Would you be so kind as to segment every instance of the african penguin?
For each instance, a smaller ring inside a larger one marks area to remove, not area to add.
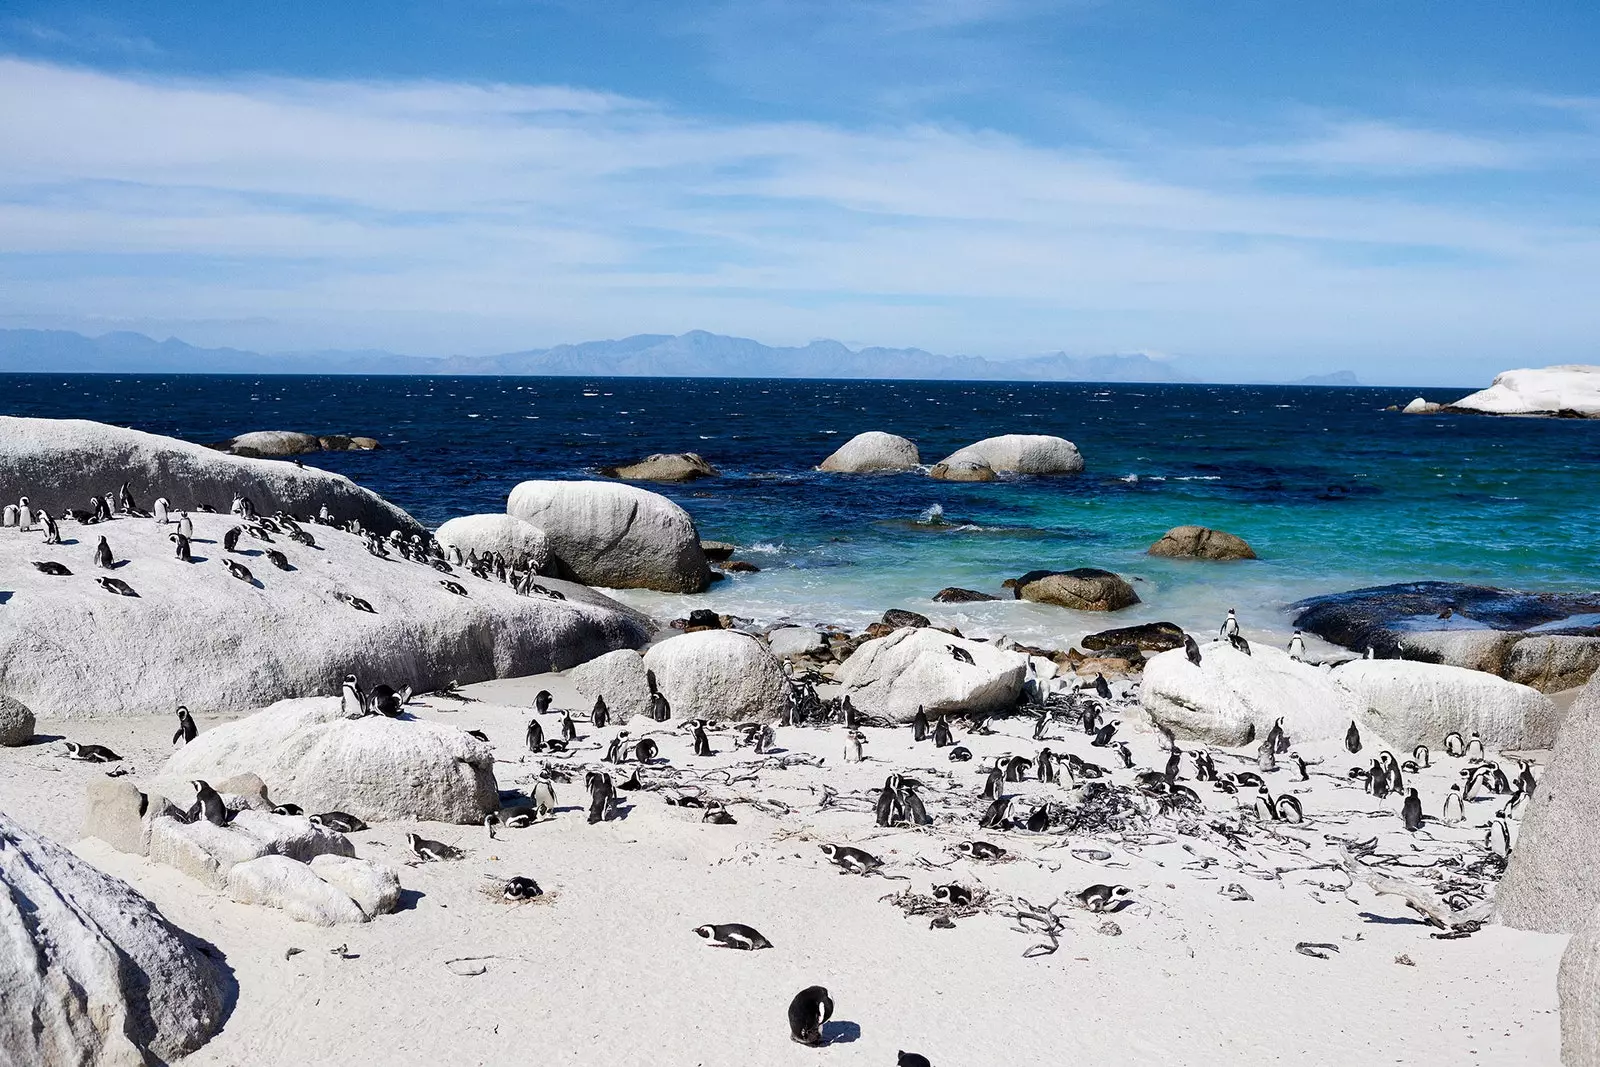
[[[188,708],[180,705],[176,710],[179,726],[172,739],[173,744],[186,743],[194,740],[198,732]]]
[[[803,990],[794,997],[788,1008],[788,1020],[792,1041],[818,1048],[824,1044],[823,1028],[832,1017],[834,1006],[826,988],[819,986],[812,986]]]
[[[461,850],[445,843],[426,839],[415,833],[406,833],[407,845],[417,859],[423,862],[457,860],[464,855]]]
[[[1127,886],[1119,885],[1094,884],[1074,895],[1080,906],[1093,912],[1101,912],[1118,902],[1131,896],[1131,891]]]
[[[1351,754],[1356,754],[1360,752],[1362,747],[1361,737],[1357,724],[1352,720],[1345,737],[1345,746]]]
[[[512,901],[529,900],[543,895],[543,890],[534,880],[523,876],[515,876],[507,881],[502,891],[503,898]]]
[[[1421,828],[1423,820],[1422,806],[1416,788],[1412,787],[1408,791],[1406,798],[1403,803],[1401,813],[1405,827],[1408,831],[1415,832]]]
[[[95,551],[94,558],[96,565],[104,569],[112,569],[114,565],[114,558],[106,537],[101,535]]]
[[[226,826],[232,817],[221,797],[208,783],[202,780],[195,780],[190,783],[196,792],[195,806],[190,809],[191,819],[201,817],[211,824],[219,827]]]
[[[66,740],[67,757],[76,760],[87,762],[100,763],[120,761],[121,757],[106,746],[95,744],[81,744]]]
[[[881,860],[866,851],[851,846],[826,843],[820,846],[820,850],[845,873],[864,875],[882,866]]]
[[[1296,630],[1291,637],[1288,644],[1288,654],[1293,661],[1305,661],[1305,643],[1301,630]]]
[[[750,926],[734,923],[732,924],[707,924],[695,928],[694,932],[714,946],[739,950],[753,951],[772,947],[772,943],[763,935]]]
[[[311,824],[344,834],[349,834],[365,830],[369,827],[364,821],[353,815],[340,811],[330,811],[312,815],[308,817]]]

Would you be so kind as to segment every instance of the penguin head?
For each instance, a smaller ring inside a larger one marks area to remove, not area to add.
[[[1110,896],[1114,899],[1119,899],[1127,897],[1131,895],[1131,889],[1123,885],[1113,885],[1110,890]]]
[[[414,832],[407,832],[406,837],[408,847],[414,852],[419,850],[421,839],[419,835]]]
[[[704,925],[694,928],[694,933],[705,939],[710,940],[714,937],[714,928],[710,925]]]
[[[202,780],[192,780],[190,784],[194,789],[197,795],[204,795],[212,790],[208,783]]]
[[[838,855],[839,849],[837,845],[830,843],[825,843],[820,846],[821,851],[830,858],[834,858]]]

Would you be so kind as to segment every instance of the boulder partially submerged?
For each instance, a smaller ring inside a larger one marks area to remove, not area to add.
[[[1033,571],[1007,583],[1013,589],[1015,598],[1080,610],[1103,612],[1119,610],[1140,602],[1140,598],[1128,582],[1115,573],[1095,568],[1076,568],[1067,572]]]
[[[385,534],[396,529],[409,533],[422,532],[422,526],[404,511],[340,474],[274,461],[229,455],[198,444],[91,421],[8,417],[0,417],[0,499],[14,500],[27,495],[33,508],[43,508],[58,518],[69,509],[84,509],[91,495],[114,493],[126,482],[137,504],[149,510],[156,498],[166,497],[172,510],[198,511],[203,504],[226,514],[236,494],[250,497],[259,513],[270,515],[280,511],[303,517],[315,516],[324,505],[336,522],[359,521],[363,528]]]
[[[1220,745],[1243,745],[1251,737],[1265,737],[1276,720],[1283,717],[1286,731],[1293,740],[1318,741],[1341,737],[1362,710],[1355,696],[1318,668],[1296,661],[1277,649],[1256,643],[1248,655],[1221,641],[1201,645],[1201,664],[1191,664],[1182,648],[1158,654],[1146,663],[1140,694],[1143,707],[1153,721],[1172,730],[1177,736]]]
[[[195,514],[191,563],[174,558],[167,528],[147,519],[125,519],[88,526],[63,523],[63,544],[45,547],[40,536],[0,531],[0,588],[13,591],[0,615],[0,689],[28,705],[37,715],[61,718],[167,713],[180,704],[209,711],[243,711],[289,697],[336,692],[346,673],[424,692],[449,685],[558,670],[619,647],[641,647],[650,637],[648,619],[589,588],[558,580],[542,582],[567,599],[517,595],[509,586],[458,571],[452,576],[470,595],[461,597],[440,585],[445,577],[426,564],[371,555],[359,537],[326,527],[310,526],[317,548],[278,538],[270,545],[245,537],[231,555],[219,543],[234,521],[225,515]],[[94,550],[101,535],[123,563],[112,572],[138,595],[115,596],[95,584]],[[29,560],[60,561],[74,573],[66,578],[41,574]],[[255,578],[249,584],[230,575],[223,558],[243,563]],[[262,554],[269,547],[283,554],[292,570],[278,570]],[[375,612],[357,611],[335,594],[362,597]]]
[[[1183,525],[1169,530],[1147,550],[1149,555],[1161,557],[1197,559],[1215,561],[1240,560],[1252,560],[1257,558],[1255,551],[1245,540],[1233,534],[1196,525]]]
[[[1333,680],[1356,695],[1360,705],[1359,717],[1390,742],[1408,751],[1422,743],[1440,749],[1444,737],[1453,730],[1465,737],[1476,732],[1492,750],[1546,748],[1555,737],[1558,713],[1551,699],[1536,690],[1478,671],[1443,665],[1398,660],[1358,659],[1334,669]]]
[[[1080,473],[1084,468],[1084,460],[1076,445],[1063,438],[1047,435],[1008,434],[981,440],[956,451],[940,462],[942,466],[952,467],[961,464],[980,464],[995,472],[1035,475],[1056,475]]]
[[[758,638],[731,630],[707,630],[676,636],[652,646],[644,655],[643,665],[655,674],[660,691],[667,697],[674,716],[685,718],[701,717],[744,720],[778,718],[784,710],[788,683],[781,664]]]
[[[638,462],[631,464],[600,468],[599,473],[611,478],[679,483],[717,475],[718,471],[699,454],[690,452],[673,454],[653,454]]]
[[[920,465],[920,453],[915,443],[903,437],[879,431],[866,431],[855,436],[822,461],[818,469],[825,472],[851,473],[894,472],[915,469]]]
[[[1087,635],[1080,641],[1084,648],[1091,651],[1100,651],[1131,647],[1144,652],[1162,652],[1183,647],[1185,632],[1181,627],[1169,622],[1153,622],[1111,629]]]
[[[252,715],[208,729],[169,758],[154,786],[180,793],[177,785],[194,779],[213,781],[248,772],[261,777],[277,803],[292,802],[309,811],[343,810],[370,822],[404,819],[474,824],[499,807],[492,747],[457,728],[430,721],[379,716],[345,719],[338,697],[285,700]]]
[[[909,721],[921,706],[929,716],[948,713],[1000,711],[1014,706],[1021,692],[1027,663],[1026,656],[996,648],[989,643],[967,640],[927,628],[905,628],[861,644],[841,666],[836,679],[863,711],[901,722]],[[955,659],[951,646],[962,649],[974,662],[968,663]]]
[[[1600,365],[1556,365],[1547,367],[1509,370],[1498,374],[1488,388],[1471,394],[1449,405],[1448,410],[1478,414],[1600,417]]]
[[[532,524],[508,514],[479,514],[450,519],[440,526],[433,536],[444,549],[458,549],[463,557],[475,552],[480,557],[490,553],[498,553],[515,569],[529,568],[542,575],[549,567],[551,551],[549,538],[545,532]]]
[[[540,528],[549,536],[553,554],[579,582],[611,588],[646,588],[665,592],[694,593],[706,590],[712,576],[695,525],[688,513],[667,498],[634,486],[596,481],[525,481],[513,488],[508,501],[507,512]]]
[[[170,925],[150,902],[123,882],[97,870],[64,847],[20,827],[0,813],[0,945],[0,1033],[0,1054],[7,1063],[92,1067],[166,1062],[194,1052],[222,1027],[233,992],[232,976],[191,938]]]
[[[967,603],[993,601],[1000,600],[998,596],[984,592],[958,587],[946,587],[934,595],[933,600],[940,603]]]
[[[268,458],[301,455],[322,451],[370,451],[379,448],[378,440],[370,437],[342,435],[314,435],[291,431],[255,431],[240,435],[218,444],[216,448],[236,455]]]

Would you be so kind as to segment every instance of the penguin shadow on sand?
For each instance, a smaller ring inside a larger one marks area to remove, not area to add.
[[[66,740],[65,735],[36,734],[28,739],[13,747],[18,748],[25,748],[48,745]],[[0,594],[0,603],[4,602],[5,594]]]
[[[852,1043],[860,1039],[862,1033],[860,1025],[852,1021],[840,1020],[831,1020],[823,1025],[821,1030],[823,1046]]]
[[[1420,918],[1400,915],[1381,915],[1368,911],[1360,911],[1357,916],[1366,924],[1381,925],[1406,925],[1427,926],[1427,922]]]

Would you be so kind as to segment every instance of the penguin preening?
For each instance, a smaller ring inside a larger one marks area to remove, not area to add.
[[[1108,747],[1121,721],[1114,719],[1103,726],[1097,731],[1091,743],[1094,747]]]
[[[814,1047],[819,1047],[825,1043],[823,1028],[832,1017],[834,1004],[826,988],[819,986],[812,986],[803,990],[794,997],[788,1008],[788,1020],[792,1041]]]
[[[170,534],[170,540],[175,544],[175,558],[182,562],[192,563],[191,543],[189,538],[180,533]]]
[[[525,736],[527,749],[531,752],[540,752],[544,746],[544,734],[542,726],[536,717],[530,719]]]

